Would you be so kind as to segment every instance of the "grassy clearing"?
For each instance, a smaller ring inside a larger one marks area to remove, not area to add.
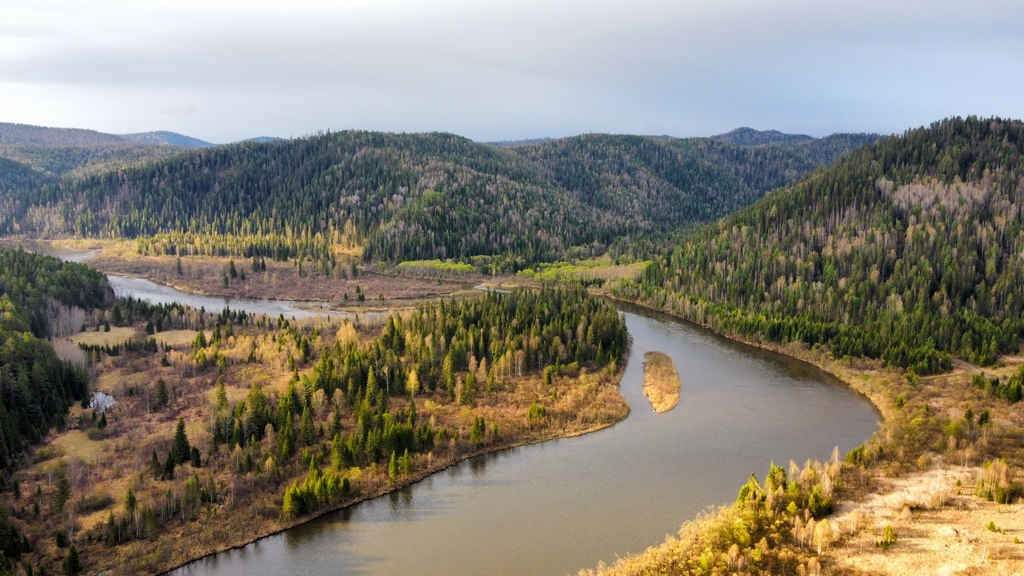
[[[1024,506],[999,504],[973,496],[973,489],[982,473],[982,468],[953,466],[914,473],[890,482],[883,493],[874,493],[858,502],[843,503],[836,512],[834,524],[844,531],[845,545],[833,549],[830,559],[836,571],[842,573],[899,574],[1014,574],[1024,561],[1024,545],[1013,542],[1024,538]],[[887,549],[876,547],[886,526],[893,526],[898,538],[896,544]],[[995,530],[988,527],[991,521]]]
[[[73,455],[78,458],[87,461],[95,461],[98,456],[103,453],[107,446],[107,442],[103,440],[91,440],[85,431],[77,430],[72,430],[59,435],[53,440],[53,444],[66,455]]]
[[[473,265],[466,263],[462,263],[450,261],[435,260],[430,260],[408,261],[402,262],[397,265],[398,272],[418,276],[445,277],[455,277],[475,274],[479,271]]]
[[[89,331],[81,332],[69,338],[72,343],[76,345],[83,344],[89,346],[112,346],[123,343],[133,338],[138,337],[139,331],[131,327],[112,327],[109,332],[101,331],[97,332],[93,331]]]
[[[419,299],[435,299],[452,295],[461,286],[432,278],[416,278],[391,274],[380,274],[359,268],[337,269],[329,276],[298,268],[294,261],[284,262],[265,260],[266,270],[253,271],[249,259],[204,257],[144,256],[138,254],[135,246],[104,244],[100,253],[88,263],[103,272],[141,277],[188,292],[228,297],[268,298],[301,302],[326,302],[337,308],[387,307],[398,301],[405,303]],[[230,276],[230,264],[234,260],[237,276]]]
[[[647,397],[656,413],[668,412],[678,404],[680,396],[681,382],[677,371],[671,358],[661,352],[654,351],[645,353],[643,393]]]
[[[164,344],[175,348],[182,347],[186,347],[190,346],[199,332],[191,330],[170,330],[155,334],[154,337],[159,344]],[[212,331],[208,330],[204,334],[207,339],[212,338]]]
[[[609,256],[605,255],[600,257],[570,262],[559,262],[548,264],[540,264],[536,269],[527,269],[519,272],[517,276],[524,279],[546,282],[573,280],[581,280],[587,282],[596,282],[602,284],[609,281],[619,281],[625,279],[637,279],[651,262],[645,261],[626,263],[618,263]]]

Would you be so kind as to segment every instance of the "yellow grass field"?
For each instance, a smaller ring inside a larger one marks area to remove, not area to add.
[[[123,343],[133,338],[138,337],[138,333],[136,329],[128,327],[112,327],[109,332],[99,331],[100,332],[90,331],[81,332],[69,338],[75,345],[82,344],[89,346],[112,346]]]
[[[196,337],[198,331],[188,330],[168,330],[170,331],[158,332],[153,337],[157,340],[158,344],[164,344],[176,348],[190,345]],[[207,339],[212,338],[212,331],[207,330],[205,333]]]

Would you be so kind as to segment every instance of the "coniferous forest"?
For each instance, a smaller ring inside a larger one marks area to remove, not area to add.
[[[0,233],[48,237],[145,238],[149,253],[312,259],[315,269],[332,269],[332,245],[364,245],[364,260],[396,263],[407,260],[455,259],[513,271],[534,263],[602,252],[619,237],[661,232],[715,220],[814,170],[821,161],[777,146],[740,146],[715,140],[589,135],[518,147],[493,147],[448,134],[391,134],[350,131],[268,143],[250,142],[177,154],[169,158],[29,188],[14,181],[0,205]]]
[[[0,470],[4,479],[12,472],[24,447],[43,438],[52,426],[63,427],[68,408],[72,403],[84,399],[87,391],[87,377],[85,372],[58,358],[47,339],[51,332],[51,323],[70,308],[89,310],[107,305],[113,296],[102,274],[85,266],[18,251],[0,250]]]
[[[950,370],[952,355],[986,366],[1002,354],[1017,350],[1024,335],[1024,301],[1019,290],[1024,284],[1024,186],[1024,125],[1018,121],[972,118],[950,119],[879,141],[840,158],[836,164],[684,238],[654,261],[640,281],[620,287],[619,295],[651,303],[721,331],[770,342],[798,341],[829,347],[835,356],[874,357],[923,375]]]
[[[88,267],[15,250],[0,250],[0,483],[11,488],[13,505],[0,512],[0,572],[24,555],[35,564],[135,562],[127,570],[166,568],[172,553],[158,550],[170,529],[190,533],[217,503],[266,533],[328,509],[385,492],[475,453],[607,426],[629,411],[614,387],[630,344],[623,317],[583,286],[675,314],[726,335],[757,343],[798,344],[830,362],[844,357],[876,360],[860,363],[909,385],[946,382],[926,378],[969,363],[1010,374],[1000,358],[1020,353],[1024,329],[1024,122],[956,117],[890,137],[846,133],[820,139],[743,129],[717,137],[686,139],[598,134],[501,146],[480,144],[449,134],[326,133],[287,141],[259,142],[168,152],[115,168],[54,175],[26,161],[0,159],[0,236],[136,240],[129,249],[181,265],[190,256],[222,258],[224,286],[250,261],[253,276],[266,271],[266,260],[295,261],[298,274],[332,275],[340,249],[362,249],[363,267],[346,261],[346,277],[434,269],[507,275],[534,287],[440,300],[425,298],[373,321],[269,318],[115,298],[104,276]],[[739,499],[762,513],[809,521],[831,511],[832,482],[844,466],[837,453],[829,464],[794,469],[791,483],[773,467],[764,489],[753,479]],[[89,469],[116,476],[125,472],[98,458],[52,483],[44,474],[66,474],[64,454],[44,452],[54,467],[28,465],[51,430],[64,430],[117,449],[137,464],[125,479],[126,493],[89,492]],[[927,404],[900,393],[893,409],[939,440],[926,449],[957,456],[993,415],[938,421]],[[1024,369],[1005,380],[974,373],[964,394],[1019,403]],[[213,516],[218,532],[204,532],[195,548],[174,548],[177,561],[245,539],[229,515]],[[84,362],[61,361],[48,339],[86,330],[124,334],[116,343],[78,343]],[[583,277],[544,275],[544,264],[585,270],[586,258],[598,257],[625,274],[587,283]],[[109,412],[86,409],[90,374],[100,374],[118,404]],[[882,440],[852,450],[849,466],[883,460]],[[74,514],[105,514],[76,534]],[[17,478],[34,483],[37,491],[21,494]],[[65,152],[42,155],[54,163]],[[44,496],[55,503],[40,513]]]

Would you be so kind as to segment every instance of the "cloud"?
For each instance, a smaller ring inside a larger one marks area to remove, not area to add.
[[[320,129],[353,127],[401,131],[446,130],[485,140],[599,131],[688,135],[720,132],[741,125],[823,134],[838,130],[896,131],[953,114],[1024,116],[1019,95],[1024,87],[1024,7],[1012,2],[818,2],[798,0],[776,2],[702,1],[501,1],[193,2],[56,2],[15,0],[0,7],[0,103],[12,121],[69,124],[115,131],[170,129],[221,142],[259,134],[299,135]]]

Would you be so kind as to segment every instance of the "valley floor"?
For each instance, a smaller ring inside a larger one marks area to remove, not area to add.
[[[53,242],[57,246],[98,252],[88,260],[88,264],[102,272],[143,278],[187,292],[224,297],[286,300],[314,304],[319,308],[325,302],[330,308],[357,311],[411,306],[445,297],[473,295],[473,285],[484,278],[478,275],[470,275],[456,280],[427,278],[367,271],[357,268],[357,257],[339,254],[339,264],[328,276],[299,270],[294,261],[278,262],[264,258],[265,270],[253,271],[251,260],[213,257],[144,256],[137,254],[134,241],[69,240]],[[235,265],[235,276],[230,274],[231,262]]]
[[[864,465],[844,465],[835,512],[828,517],[836,537],[819,552],[805,542],[790,544],[802,573],[853,574],[1024,574],[1024,503],[997,504],[973,494],[988,460],[1006,458],[1011,475],[1024,464],[1024,413],[971,384],[974,373],[1007,379],[1024,361],[1021,357],[1004,358],[998,366],[985,370],[958,360],[952,373],[912,380],[875,362],[833,358],[828,352],[795,344],[785,346],[748,342],[810,363],[840,378],[872,401],[884,417],[881,431],[866,445],[883,447]],[[229,259],[182,258],[180,274],[176,258],[134,256],[126,244],[106,244],[90,264],[106,272],[140,276],[187,291],[228,296],[328,302],[336,308],[407,307],[438,298],[476,294],[472,282],[411,278],[367,272],[312,279],[301,275],[291,264],[267,262],[267,271],[251,272],[246,261],[234,264],[246,277],[226,280]],[[34,463],[19,475],[26,486],[48,486],[47,478],[57,457],[74,455],[81,460],[90,491],[115,497],[114,511],[121,511],[120,499],[153,447],[165,448],[174,418],[192,410],[192,420],[203,421],[211,392],[212,379],[183,378],[179,410],[157,414],[129,405],[102,440],[91,439],[83,428],[58,433],[38,452]],[[124,569],[166,569],[203,555],[243,544],[309,519],[281,521],[279,494],[237,510],[208,514],[201,532],[186,523],[173,528],[157,541],[108,549],[97,546],[92,556],[96,568],[115,566],[127,556],[145,560]],[[385,493],[478,453],[592,431],[624,418],[628,411],[611,375],[601,375],[590,394],[567,401],[574,382],[563,380],[562,409],[566,414],[584,407],[602,416],[597,420],[565,420],[549,428],[522,431],[478,450],[438,451],[438,459],[418,463],[415,473],[390,483],[382,469],[367,470],[362,494],[344,505]],[[97,389],[124,395],[124,387],[182,375],[174,367],[161,368],[152,360],[110,360],[99,366]],[[517,418],[526,412],[525,398],[536,398],[539,379],[527,379],[481,403],[488,422],[502,421],[502,406],[512,406]],[[666,544],[597,571],[602,574],[653,574],[671,548]],[[264,375],[238,373],[227,378],[231,400],[244,398],[247,380],[256,377],[281,390],[290,373],[282,364]],[[424,397],[417,413],[455,424],[469,424],[465,413],[445,411],[440,400]],[[113,333],[86,332],[73,341],[104,345],[127,338],[115,328]],[[107,508],[78,517],[81,530],[97,530],[107,518]],[[185,350],[195,332],[163,333],[169,347]],[[536,282],[528,278],[488,279],[488,284],[508,287]],[[251,493],[260,480],[228,481],[234,492]],[[894,527],[898,540],[886,549],[876,546],[887,526]],[[36,539],[46,541],[45,532],[61,521],[55,517],[41,524]],[[983,410],[988,410],[992,423],[984,427],[974,423]],[[38,553],[57,559],[61,552],[46,544]],[[302,469],[285,472],[289,478],[301,477]],[[86,413],[76,408],[72,420]],[[969,409],[976,420],[965,421]],[[693,524],[683,530],[693,536]]]

